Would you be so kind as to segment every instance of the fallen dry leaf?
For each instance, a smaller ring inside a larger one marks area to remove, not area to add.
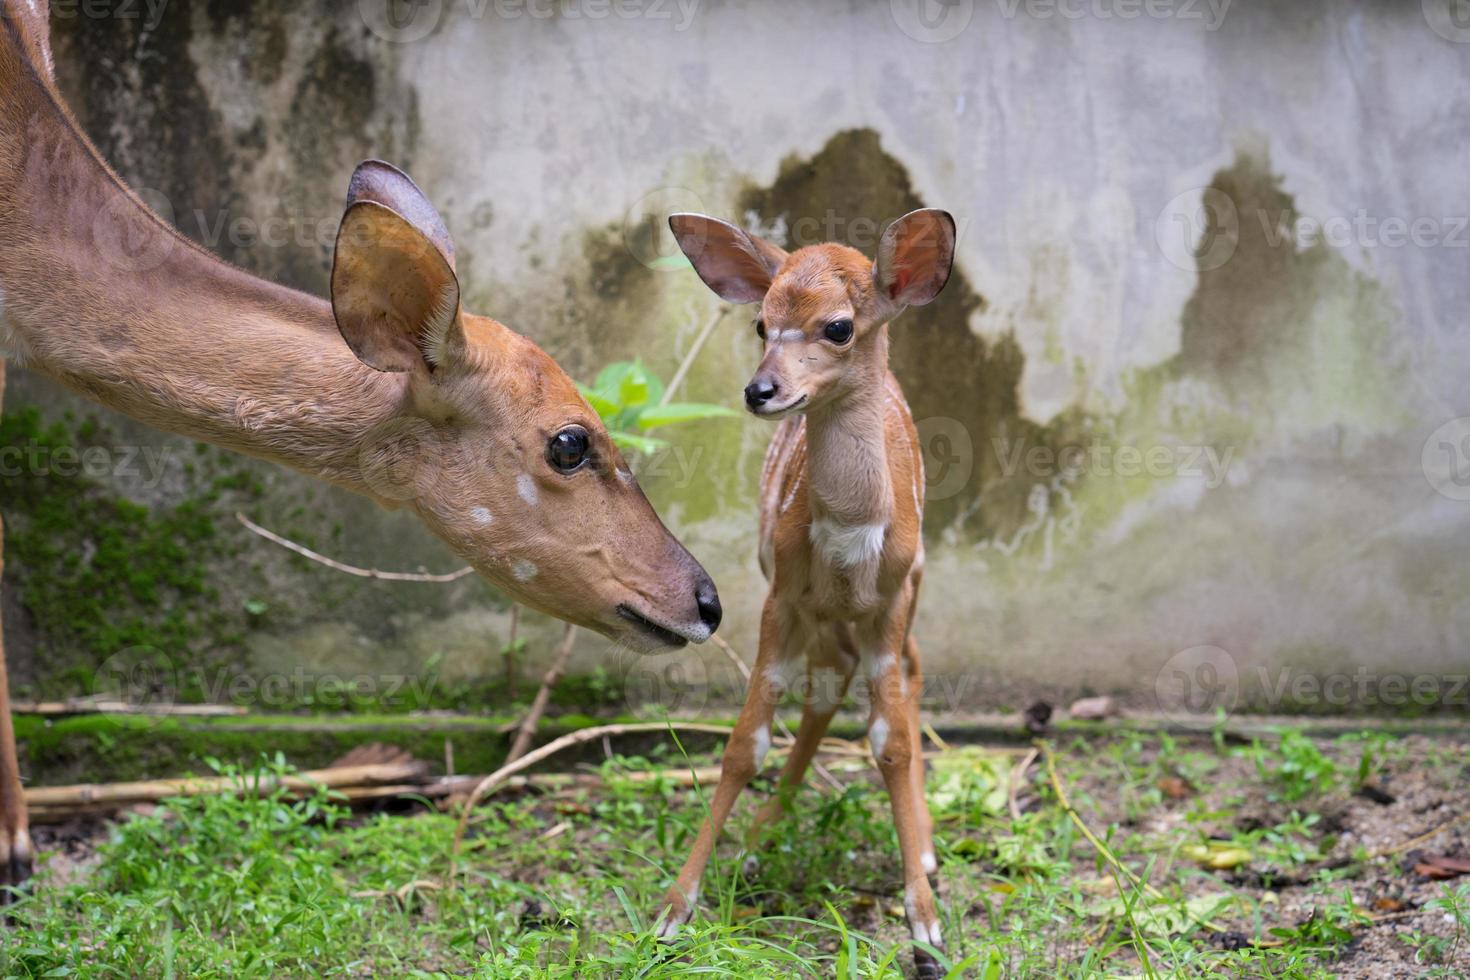
[[[1174,800],[1180,800],[1189,798],[1195,793],[1194,788],[1183,778],[1176,776],[1163,776],[1156,783],[1158,789],[1167,797]]]

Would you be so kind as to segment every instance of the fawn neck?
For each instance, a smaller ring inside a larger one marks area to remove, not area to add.
[[[876,338],[874,356],[866,363],[853,366],[865,376],[852,390],[833,403],[810,410],[807,414],[808,471],[813,523],[825,522],[847,528],[886,528],[892,512],[891,478],[885,432],[886,394],[886,336]]]
[[[51,89],[12,61],[0,74],[12,89],[0,130],[0,215],[26,214],[27,219],[0,221],[0,295],[3,299],[2,352],[76,392],[157,427],[277,462],[365,493],[356,457],[361,437],[374,426],[403,413],[407,388],[405,376],[378,373],[359,362],[341,342],[328,302],[250,276],[195,246],[147,211],[95,154]]]

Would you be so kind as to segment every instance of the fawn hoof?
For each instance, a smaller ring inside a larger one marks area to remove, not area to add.
[[[34,855],[32,844],[28,832],[22,830],[11,833],[0,834],[0,906],[11,904],[18,896],[19,891],[30,879],[33,871]]]
[[[743,860],[741,866],[742,876],[748,880],[753,878],[759,873],[760,867],[760,860],[758,856],[754,854],[747,854]]]
[[[682,927],[692,918],[694,902],[675,885],[666,895],[663,904],[661,917],[655,928],[655,936],[661,940],[671,940],[676,936]]]
[[[915,949],[914,954],[915,974],[918,980],[940,980],[942,974],[938,963],[934,956],[927,951]]]

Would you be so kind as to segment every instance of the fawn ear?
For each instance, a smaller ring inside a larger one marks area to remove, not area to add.
[[[788,255],[785,251],[724,221],[698,214],[678,213],[670,216],[669,224],[679,246],[706,285],[724,300],[734,303],[748,303],[762,300],[779,268]]]
[[[385,162],[370,160],[358,166],[349,185],[346,210],[337,236],[331,280],[332,311],[344,340],[362,362],[380,371],[405,372],[426,364],[430,370],[446,362],[465,342],[460,318],[460,287],[455,273],[453,244],[441,217],[409,177]]]
[[[920,209],[909,213],[890,224],[880,240],[874,278],[884,298],[899,306],[928,304],[939,294],[949,278],[953,261],[956,234],[954,218],[947,212],[935,209]]]

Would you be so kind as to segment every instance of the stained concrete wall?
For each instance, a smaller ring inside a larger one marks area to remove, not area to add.
[[[640,356],[667,378],[716,304],[691,273],[653,262],[673,249],[659,216],[691,208],[734,217],[790,247],[832,237],[871,249],[880,223],[921,204],[952,210],[960,228],[956,274],[941,300],[894,325],[894,362],[925,435],[931,502],[925,528],[930,560],[917,630],[931,671],[963,677],[948,706],[987,704],[1033,687],[1153,691],[1166,666],[1233,670],[1243,687],[1292,671],[1470,671],[1470,605],[1463,558],[1470,539],[1469,428],[1470,185],[1464,152],[1470,108],[1470,31],[1447,4],[979,0],[803,3],[651,0],[394,4],[365,0],[325,5],[183,3],[96,18],[58,3],[53,19],[61,85],[106,157],[190,236],[262,275],[323,292],[344,181],[359,158],[381,155],[407,168],[441,208],[457,241],[467,305],[529,333],[582,379],[607,361]],[[413,664],[437,653],[467,676],[487,668],[505,613],[484,586],[391,588],[348,582],[330,604],[299,598],[246,640],[258,663]],[[720,420],[668,432],[676,450],[641,467],[651,497],[720,583],[731,642],[751,651],[762,588],[753,545],[756,482],[768,425]],[[345,526],[334,553],[362,564],[453,567],[453,559],[408,521],[272,473],[267,513]],[[735,405],[758,348],[743,308],[727,315],[690,374],[683,396]],[[660,693],[670,676],[723,679],[718,656],[633,665],[635,688]],[[21,377],[9,400],[70,404],[38,380]],[[578,662],[630,669],[602,642],[586,638]],[[286,592],[325,574],[295,566],[267,579]]]

